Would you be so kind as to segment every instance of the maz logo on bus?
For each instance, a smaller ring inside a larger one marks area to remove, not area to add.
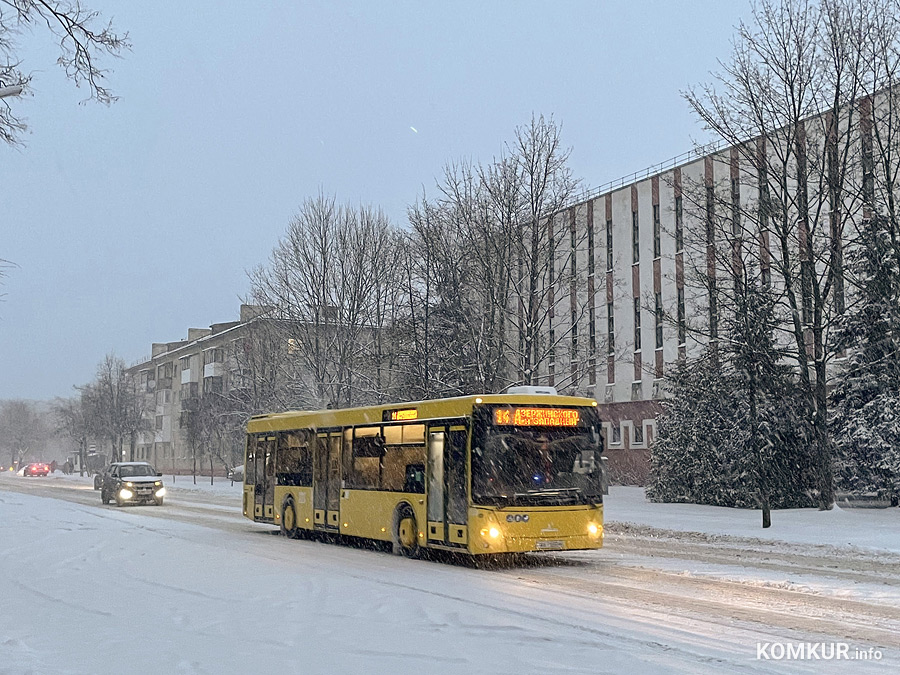
[[[528,426],[546,426],[569,427],[577,426],[579,422],[579,411],[574,409],[513,407],[513,408],[494,409],[494,425]]]

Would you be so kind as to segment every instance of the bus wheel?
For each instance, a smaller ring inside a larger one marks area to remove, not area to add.
[[[293,498],[289,496],[283,501],[281,516],[281,533],[285,536],[295,539],[299,538],[299,530],[298,532],[296,513]]]
[[[414,558],[418,557],[420,550],[417,533],[417,525],[415,515],[411,507],[407,504],[401,504],[395,513],[394,524],[393,550],[395,554],[401,555],[405,557]]]

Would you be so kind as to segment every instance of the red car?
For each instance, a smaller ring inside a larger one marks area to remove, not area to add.
[[[49,475],[50,471],[49,465],[44,463],[29,463],[24,469],[23,476],[41,476],[45,477]]]

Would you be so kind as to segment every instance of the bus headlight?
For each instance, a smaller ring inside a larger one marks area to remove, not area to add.
[[[120,490],[119,495],[121,498],[126,500],[131,499],[134,495],[132,491],[124,488]]]
[[[501,536],[501,531],[496,526],[492,526],[489,528],[485,528],[480,531],[481,535],[485,538],[496,539]]]
[[[588,533],[592,538],[596,538],[600,536],[602,530],[596,523],[590,522],[587,527]]]

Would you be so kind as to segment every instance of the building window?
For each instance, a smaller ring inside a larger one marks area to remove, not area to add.
[[[640,259],[639,230],[638,212],[633,210],[632,215],[632,225],[633,247],[633,263],[638,263]]]
[[[611,437],[610,444],[621,444],[622,441],[621,436],[621,428],[618,423],[611,425]]]
[[[205,377],[203,382],[204,386],[204,394],[215,393],[223,393],[223,382],[221,376]]]
[[[593,274],[595,263],[594,258],[595,254],[594,247],[594,227],[593,220],[592,218],[588,220],[587,226],[588,242],[588,268],[589,274]],[[575,248],[573,240],[573,249]]]
[[[613,303],[608,303],[607,306],[608,330],[608,354],[613,354],[615,347],[615,335],[614,312]]]
[[[675,242],[676,252],[683,250],[683,210],[682,197],[675,197]]]
[[[180,359],[180,366],[182,371],[189,371],[191,368],[191,356],[185,356]]]
[[[612,220],[606,220],[606,266],[607,272],[613,272],[613,225]]]
[[[221,348],[216,348],[204,351],[204,365],[208,365],[211,363],[220,363],[224,362],[224,350]]]
[[[644,435],[642,423],[639,421],[635,421],[633,424],[634,440],[634,445],[644,445]]]
[[[162,430],[163,428],[163,416],[159,415],[155,417],[155,426],[156,430]]]
[[[663,346],[663,310],[661,293],[655,293],[655,325],[656,349],[661,349]]]
[[[634,298],[634,351],[641,351],[641,317],[640,298]]]
[[[659,258],[661,257],[660,208],[658,204],[653,206],[653,244],[654,258]]]
[[[685,294],[683,288],[679,288],[677,292],[677,319],[678,341],[679,345],[685,344],[686,340],[685,309]]]
[[[732,232],[733,236],[738,237],[740,234],[740,185],[738,179],[731,179],[732,216]]]

